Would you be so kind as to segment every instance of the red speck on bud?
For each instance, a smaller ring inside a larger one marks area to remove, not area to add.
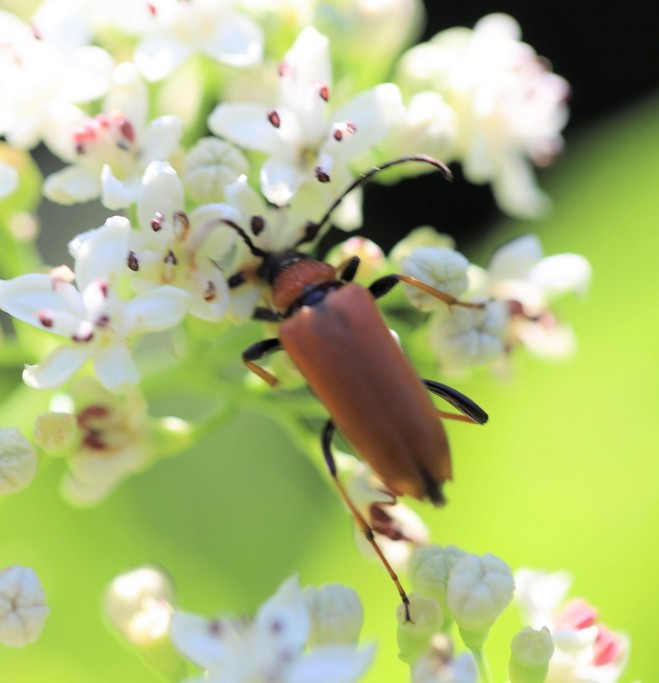
[[[278,129],[281,124],[281,120],[279,115],[276,110],[270,110],[267,115],[268,120],[270,124],[274,127]]]
[[[108,294],[108,284],[105,282],[99,282],[99,290],[103,298],[107,298]]]
[[[110,317],[107,315],[102,315],[96,320],[95,325],[100,328],[104,328],[109,326],[110,322]]]
[[[152,3],[147,3],[147,7],[148,11],[151,15],[152,16],[156,16],[158,12],[157,7]]]
[[[320,167],[315,167],[314,174],[317,180],[322,183],[327,183],[331,180],[329,174]]]
[[[37,315],[39,321],[42,326],[46,328],[52,328],[54,322],[52,317],[49,313],[45,312],[39,312]]]
[[[109,129],[111,124],[111,119],[108,114],[100,113],[95,118],[96,122],[103,128]]]
[[[343,131],[339,129],[335,129],[333,136],[336,141],[339,142],[343,139]]]
[[[291,69],[290,65],[286,62],[281,62],[278,68],[278,75],[279,77],[283,77],[288,75],[291,73]]]
[[[31,24],[30,28],[34,38],[40,41],[44,38],[43,37],[36,25],[32,24]]]
[[[357,131],[357,127],[354,123],[350,122],[345,122],[345,126],[348,133],[353,134]]]

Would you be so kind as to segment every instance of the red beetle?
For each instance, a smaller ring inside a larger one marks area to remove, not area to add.
[[[409,276],[394,274],[377,279],[368,289],[352,282],[359,264],[359,257],[354,257],[337,268],[299,251],[300,246],[315,239],[333,211],[348,193],[376,173],[396,164],[417,161],[432,164],[450,178],[450,172],[442,163],[425,156],[412,156],[391,161],[364,174],[347,188],[318,223],[308,223],[303,237],[284,253],[270,253],[256,246],[246,231],[231,221],[223,221],[237,231],[253,255],[263,259],[254,272],[241,271],[230,278],[229,285],[234,288],[254,276],[270,285],[273,309],[258,308],[255,313],[255,319],[280,322],[279,337],[259,341],[242,354],[244,365],[274,387],[278,380],[256,362],[274,351],[285,350],[331,415],[322,432],[322,449],[331,475],[341,495],[394,581],[406,608],[409,601],[396,575],[375,541],[372,528],[353,504],[337,477],[337,470],[331,450],[331,441],[336,427],[388,488],[397,495],[408,495],[440,505],[444,503],[441,484],[452,477],[448,442],[440,417],[484,424],[489,417],[477,404],[456,390],[432,380],[420,379],[390,332],[374,302],[401,281],[418,288],[452,306],[479,307],[483,305],[460,301]],[[428,391],[440,396],[460,411],[461,415],[437,411],[428,395]]]

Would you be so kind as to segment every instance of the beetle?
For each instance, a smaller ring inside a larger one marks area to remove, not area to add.
[[[373,530],[351,500],[338,478],[337,468],[331,449],[332,438],[337,428],[393,494],[429,500],[436,505],[445,504],[441,485],[451,478],[451,462],[447,437],[440,417],[484,424],[489,417],[474,401],[447,385],[419,377],[390,332],[375,302],[400,282],[413,286],[451,306],[481,308],[483,304],[462,301],[411,277],[400,274],[385,275],[366,288],[353,282],[359,265],[359,257],[350,258],[337,268],[300,251],[302,245],[314,240],[333,212],[347,194],[377,173],[397,164],[418,161],[434,165],[450,180],[450,171],[443,163],[420,154],[390,161],[361,175],[337,198],[320,221],[307,223],[303,236],[288,250],[276,254],[259,248],[243,228],[230,220],[221,221],[236,231],[252,254],[261,260],[258,267],[237,272],[229,280],[229,286],[235,288],[251,278],[257,278],[269,285],[272,308],[257,308],[253,317],[260,320],[280,323],[278,337],[258,341],[243,352],[242,359],[246,367],[274,387],[278,384],[277,378],[257,362],[280,349],[286,351],[330,416],[322,431],[321,446],[330,475],[341,496],[395,583],[409,619],[409,600],[398,578],[377,544]],[[437,395],[459,410],[460,414],[437,411],[427,392]]]

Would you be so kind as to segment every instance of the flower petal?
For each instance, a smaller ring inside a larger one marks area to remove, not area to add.
[[[190,56],[192,50],[190,46],[179,41],[173,40],[171,36],[158,34],[144,38],[136,48],[134,54],[135,63],[144,77],[151,82],[159,81],[167,76],[186,59]]]
[[[229,654],[226,645],[221,638],[222,632],[212,627],[216,622],[188,613],[178,611],[173,614],[170,629],[170,637],[175,647],[185,656],[203,668],[211,670],[218,668],[227,660]]]
[[[217,106],[210,115],[208,121],[208,126],[214,134],[227,139],[245,148],[270,153],[276,153],[280,151],[282,146],[280,130],[288,118],[278,111],[282,120],[281,128],[276,128],[268,119],[268,109],[262,105],[249,103],[226,103]]]
[[[153,119],[143,131],[141,138],[141,159],[144,164],[153,161],[169,159],[176,150],[183,132],[183,123],[177,116],[171,115],[167,115]]]
[[[262,191],[266,199],[277,206],[285,206],[290,203],[296,191],[305,179],[303,169],[296,165],[275,157],[271,157],[262,165],[260,177]],[[308,172],[308,179],[312,178],[311,172]]]
[[[179,288],[167,284],[139,294],[133,299],[126,303],[123,309],[123,317],[120,325],[122,336],[126,337],[135,334],[141,334],[168,329],[180,323],[187,311],[190,294]]]
[[[257,64],[262,60],[264,39],[262,31],[257,24],[247,17],[237,14],[232,14],[222,19],[212,40],[206,43],[204,47],[204,52],[221,63],[237,67],[243,67]]]
[[[10,164],[0,161],[0,199],[8,196],[14,192],[17,189],[19,180],[17,168]]]
[[[65,205],[89,201],[98,197],[101,190],[101,184],[99,175],[92,173],[88,170],[77,166],[69,166],[48,176],[45,180],[44,187],[44,195],[53,202]]]
[[[102,188],[101,201],[104,206],[114,211],[128,207],[136,200],[139,195],[140,184],[138,178],[129,179],[121,181],[115,177],[109,165],[104,165],[101,174],[101,184]]]
[[[546,296],[550,297],[573,291],[579,293],[584,293],[590,281],[592,274],[592,268],[587,259],[582,256],[575,254],[566,253],[552,256],[543,259],[530,270],[530,279],[544,290]]]
[[[100,382],[111,391],[120,391],[128,389],[138,383],[140,378],[137,368],[127,345],[120,343],[115,343],[102,349],[94,358],[94,368]]]
[[[182,183],[173,167],[168,162],[160,161],[154,161],[149,164],[144,173],[142,180],[142,191],[138,203],[137,209],[139,225],[146,229],[157,212],[161,212],[167,219],[171,219],[173,212],[183,210],[185,204],[183,187]]]
[[[130,222],[126,218],[119,216],[114,216],[107,219],[104,225],[94,230],[84,234],[84,239],[75,248],[75,270],[76,282],[80,290],[84,291],[93,281],[102,280],[109,282],[115,279],[125,267],[129,249],[128,243],[131,232]]]
[[[489,275],[492,281],[512,279],[526,280],[530,270],[542,257],[542,248],[539,238],[533,234],[526,234],[513,239],[499,247],[493,254],[488,265]]]
[[[321,646],[314,649],[311,653],[295,662],[286,677],[286,683],[351,683],[359,679],[366,671],[372,662],[375,654],[375,647],[371,645],[360,650],[347,646]]]
[[[88,359],[92,357],[96,349],[95,345],[87,344],[79,344],[75,346],[63,346],[56,349],[37,365],[27,365],[23,372],[23,381],[32,388],[39,389],[51,389],[59,386],[69,380],[77,370],[81,368]]]

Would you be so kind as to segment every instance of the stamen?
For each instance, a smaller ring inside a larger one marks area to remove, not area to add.
[[[169,265],[178,265],[178,260],[176,256],[172,250],[169,250],[169,251],[164,260],[165,263]]]
[[[134,251],[130,251],[127,259],[127,263],[128,267],[131,271],[136,272],[139,270],[139,261],[137,255]]]
[[[154,217],[151,221],[151,227],[154,232],[160,231],[162,227],[162,223],[165,219],[164,215],[161,211],[157,211]]]
[[[331,180],[329,174],[320,167],[315,167],[314,174],[317,180],[322,183],[327,183]]]
[[[267,115],[268,120],[272,126],[278,129],[281,124],[281,119],[279,115],[276,110],[270,110]]]
[[[190,222],[188,217],[185,211],[180,210],[173,213],[172,218],[177,236],[180,240],[184,240],[186,235],[189,231],[190,227]]]
[[[37,315],[39,321],[43,327],[48,328],[52,328],[54,323],[53,317],[50,313],[44,312],[39,312]]]
[[[107,407],[99,405],[90,405],[83,409],[77,414],[76,419],[79,425],[83,426],[87,424],[89,420],[96,420],[108,418],[110,410]]]
[[[329,89],[328,85],[323,83],[319,83],[319,94],[320,98],[326,102],[330,101],[329,100]]]
[[[108,327],[110,324],[110,318],[108,315],[104,314],[97,319],[95,323],[96,326],[102,329]]]
[[[265,227],[265,220],[261,215],[252,216],[250,223],[251,230],[254,236],[258,236],[262,232]]]
[[[205,301],[209,302],[213,300],[217,297],[217,287],[213,281],[208,281],[206,289],[204,293],[203,297]]]
[[[157,8],[154,3],[147,3],[147,8],[150,14],[155,17],[156,16],[158,12]]]

